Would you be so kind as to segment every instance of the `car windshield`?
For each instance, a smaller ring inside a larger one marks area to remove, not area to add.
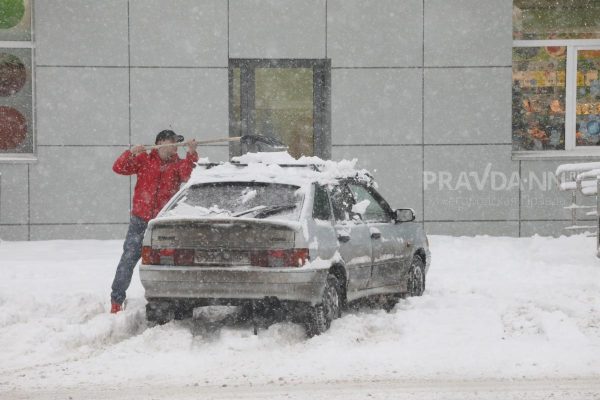
[[[298,220],[303,196],[298,186],[278,184],[251,182],[220,182],[216,183],[194,185],[189,188],[181,196],[166,212],[164,216],[195,217],[213,217],[226,216],[231,217],[272,218]]]

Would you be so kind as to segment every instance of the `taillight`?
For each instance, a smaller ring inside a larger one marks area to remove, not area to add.
[[[142,251],[142,263],[146,265],[155,265],[160,263],[160,256],[157,249],[153,249],[149,246],[143,246]]]
[[[142,263],[146,265],[157,265],[161,264],[166,265],[193,265],[195,252],[191,249],[174,249],[170,248],[160,249],[154,249],[149,246],[144,246],[142,249]]]
[[[309,249],[305,248],[296,248],[298,249],[265,250],[252,252],[250,256],[251,265],[255,266],[276,268],[283,267],[302,267],[309,259]]]

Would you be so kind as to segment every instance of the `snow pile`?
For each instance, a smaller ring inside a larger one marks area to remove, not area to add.
[[[360,215],[365,214],[366,211],[370,203],[370,201],[366,199],[365,199],[353,205],[351,211],[355,213],[362,214]]]
[[[303,156],[298,159],[296,159],[287,152],[283,151],[284,152],[266,152],[254,153],[250,152],[238,157],[232,157],[232,162],[236,163],[245,164],[259,163],[270,164],[302,165],[318,165],[323,164],[326,162],[320,158],[315,156],[309,157]]]
[[[110,285],[121,251],[122,241],[0,242],[0,349],[0,395],[13,389],[134,385],[215,385],[317,382],[330,380],[409,379],[530,378],[583,376],[598,377],[600,369],[600,262],[594,255],[594,239],[581,236],[553,238],[512,238],[431,236],[430,240],[433,257],[425,295],[401,301],[391,313],[369,308],[347,312],[326,334],[307,340],[300,325],[279,322],[253,335],[249,325],[224,325],[206,322],[206,313],[199,312],[196,319],[149,328],[145,325],[143,291],[136,272],[130,289],[128,309],[117,315],[108,315]]]
[[[201,165],[194,169],[186,187],[196,184],[223,181],[252,181],[290,184],[302,186],[315,182],[328,185],[338,179],[354,177],[366,182],[372,183],[372,177],[365,169],[356,169],[357,159],[349,160],[344,160],[337,162],[329,160],[325,161],[317,157],[302,157],[296,160],[286,152],[266,152],[264,153],[248,153],[242,156],[232,158],[233,162],[224,163],[207,169]]]

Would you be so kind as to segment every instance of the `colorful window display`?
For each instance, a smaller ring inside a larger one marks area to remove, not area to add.
[[[32,90],[31,67],[31,49],[0,48],[0,153],[33,153],[32,114]]]
[[[600,145],[600,82],[599,78],[600,70],[600,50],[579,50],[577,53],[577,78],[576,101],[576,146],[596,146]]]
[[[566,47],[527,47],[513,49],[513,103],[512,116],[513,150],[564,150],[565,143]]]
[[[0,0],[0,154],[12,154],[33,153],[33,149],[32,70],[31,19],[31,5],[29,0]],[[24,43],[22,47],[14,47],[15,41]],[[13,42],[10,46],[3,47],[2,42]]]
[[[30,0],[0,0],[0,41],[31,41],[31,4]]]

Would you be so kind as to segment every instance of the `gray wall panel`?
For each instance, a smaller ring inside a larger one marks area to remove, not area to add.
[[[220,0],[179,0],[175,3],[170,0],[132,0],[130,4],[131,44],[131,65],[138,66],[218,66],[226,67],[228,63],[227,48],[227,2]]]
[[[210,162],[224,162],[229,161],[229,146],[199,146],[197,150],[200,158],[208,158]]]
[[[27,225],[0,225],[0,244],[2,240],[3,241],[24,241],[28,240],[28,230],[29,230]]]
[[[325,0],[230,0],[229,29],[230,33],[229,48],[229,54],[231,58],[325,58]]]
[[[446,69],[429,69],[425,70],[424,101],[425,135],[425,143],[432,144],[486,143],[512,143],[511,132],[512,93],[511,88],[512,70],[508,68],[451,68]]]
[[[0,224],[13,224],[28,223],[28,165],[20,164],[0,164]]]
[[[127,0],[82,1],[78,0],[35,1],[35,23],[36,55],[38,64],[53,65],[124,66],[128,65],[128,27]]]
[[[411,208],[415,210],[417,220],[422,220],[422,156],[420,147],[412,146],[408,147],[380,146],[368,147],[346,146],[335,146],[332,150],[332,159],[337,160],[358,158],[357,168],[364,168],[370,171],[378,184],[378,190],[388,202],[392,208]]]
[[[332,71],[332,144],[418,144],[422,142],[422,70],[416,69],[338,69]]]
[[[37,133],[39,163],[27,165],[0,164],[3,177],[0,211],[0,236],[26,240],[30,213],[32,239],[123,238],[129,218],[130,192],[136,181],[112,173],[111,165],[129,142],[151,144],[157,132],[168,127],[188,138],[207,139],[228,135],[228,58],[330,58],[333,66],[331,103],[332,159],[359,158],[359,165],[374,172],[381,191],[394,207],[413,207],[429,233],[512,235],[522,234],[559,234],[571,215],[561,208],[571,200],[568,194],[558,192],[554,185],[530,181],[532,174],[539,179],[550,179],[558,161],[511,161],[511,94],[512,2],[508,0],[186,0],[104,0],[100,2],[73,0],[35,1]],[[200,156],[218,162],[228,160],[228,146],[199,147]],[[27,167],[32,181],[28,187]],[[32,204],[26,204],[29,190]],[[129,54],[133,67],[128,70]]]
[[[426,0],[425,5],[425,66],[510,66],[512,61],[512,1],[508,0]]]
[[[128,224],[76,224],[72,225],[31,225],[31,240],[81,240],[90,239],[99,240],[124,239],[128,228]],[[118,260],[116,258],[114,267],[116,267]]]
[[[329,0],[327,4],[327,26],[328,30],[327,43],[328,47],[327,51],[334,67],[413,66],[422,66],[423,31],[422,0],[408,0],[404,1],[390,0]]]
[[[111,147],[93,147],[89,148],[73,147],[42,147],[38,149],[39,163],[31,165],[31,223],[88,223],[127,222],[129,218],[129,179],[112,172],[112,164],[125,148]]]
[[[104,145],[129,144],[129,117],[128,70],[124,68],[77,68],[46,67],[37,69],[37,142],[42,145]]]
[[[448,220],[518,220],[518,200],[519,188],[518,163],[511,160],[511,145],[492,146],[476,145],[474,146],[425,146],[425,171],[423,176],[425,184],[425,220],[443,221]]]
[[[481,221],[475,222],[461,221],[459,222],[425,222],[425,230],[427,234],[432,235],[470,236],[484,235],[497,236],[509,236],[514,237],[518,236],[518,221],[502,221],[498,222],[494,221]]]
[[[133,69],[131,73],[131,97],[132,107],[131,111],[132,137],[132,143],[153,144],[156,134],[162,130],[171,128],[188,139],[194,138],[201,139],[228,137],[228,69]]]

